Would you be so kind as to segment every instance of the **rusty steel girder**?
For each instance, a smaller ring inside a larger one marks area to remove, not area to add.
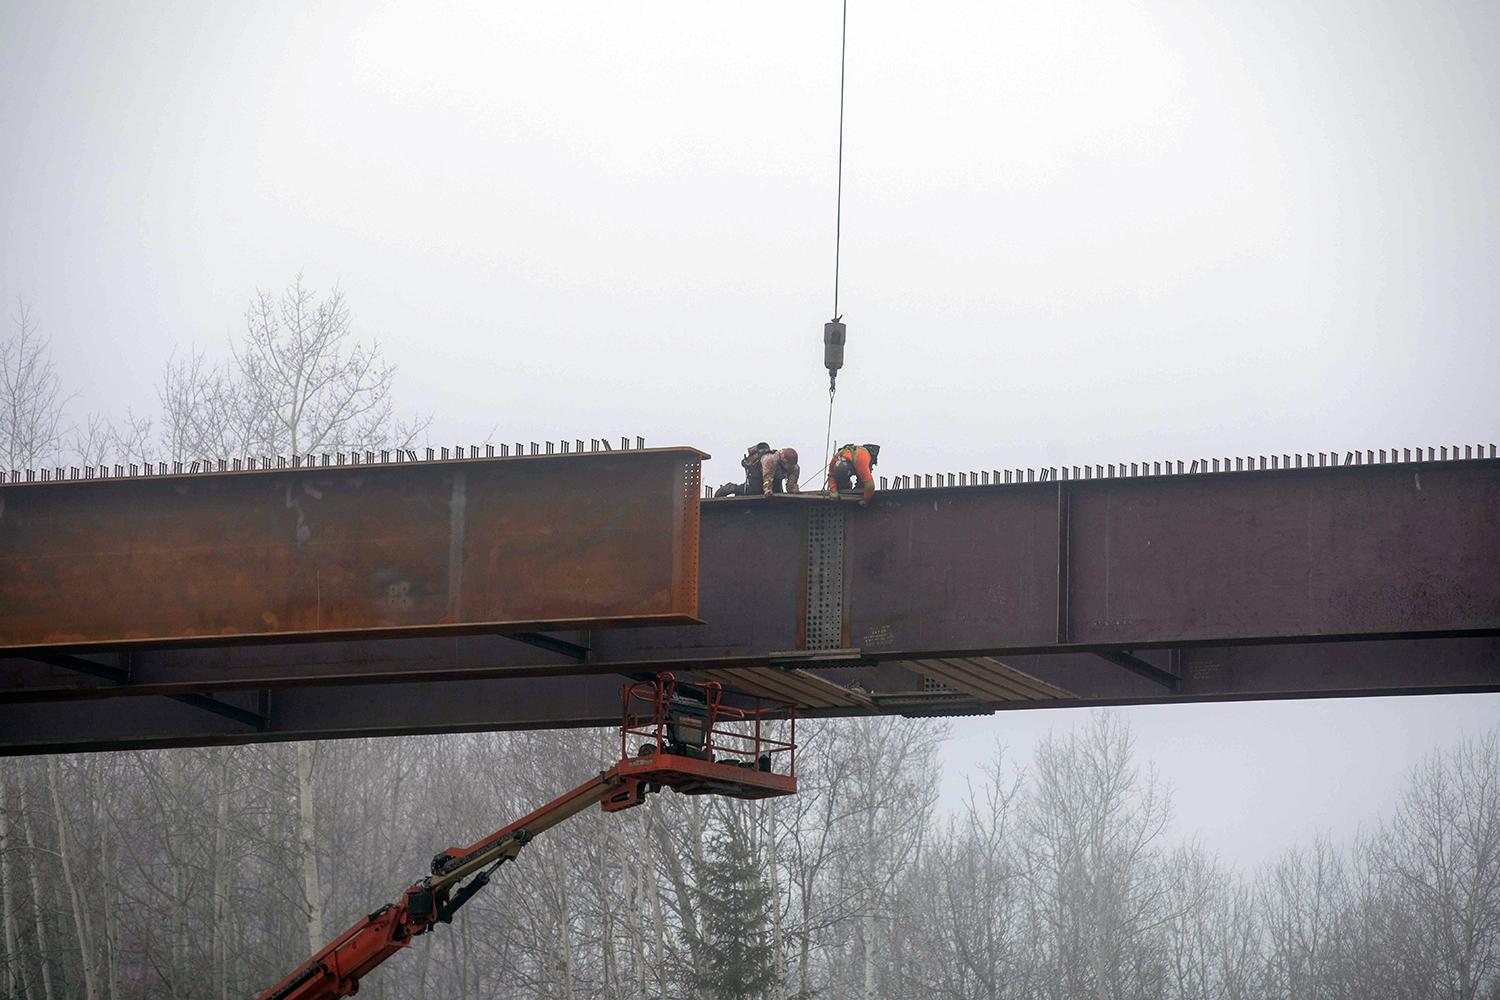
[[[240,743],[270,740],[609,724],[617,712],[620,678],[667,670],[797,702],[800,715],[954,714],[1071,706],[1500,691],[1500,460],[1469,460],[888,490],[866,508],[817,496],[726,499],[702,503],[698,622],[547,635],[419,634],[402,637],[351,636],[323,642],[235,641],[211,648],[175,643],[68,652],[38,649],[0,652],[0,753]]]
[[[696,615],[700,451],[672,448],[376,465],[326,466],[0,486],[0,649],[88,650],[191,642],[228,644],[272,640],[426,635],[449,632],[692,622]]]

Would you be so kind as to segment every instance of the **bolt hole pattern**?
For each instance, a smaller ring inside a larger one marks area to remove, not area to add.
[[[820,505],[809,511],[807,526],[807,543],[806,648],[814,650],[836,649],[842,646],[843,616],[844,515],[841,507]]]

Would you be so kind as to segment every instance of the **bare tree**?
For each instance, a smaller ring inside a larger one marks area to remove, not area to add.
[[[299,275],[278,298],[259,291],[246,310],[246,335],[234,349],[234,358],[259,435],[270,447],[298,454],[385,441],[396,433],[391,394],[395,368],[384,361],[377,342],[367,346],[354,339],[351,312],[342,291],[336,288],[320,301]]]
[[[87,1000],[95,1000],[101,995],[100,991],[92,921],[76,866],[75,851],[68,839],[69,818],[64,810],[60,788],[58,758],[49,756],[46,763],[46,776],[56,823],[56,833],[63,880],[68,892],[79,951],[82,974]]]
[[[1326,837],[1318,836],[1309,849],[1291,849],[1284,853],[1263,877],[1260,890],[1267,937],[1267,996],[1289,1000],[1321,1000],[1330,996],[1339,960],[1339,916],[1347,904],[1345,864]]]
[[[112,436],[113,460],[120,463],[134,463],[145,464],[152,452],[152,443],[155,425],[154,419],[148,416],[138,416],[132,411],[127,411],[125,419],[111,428]]]
[[[230,856],[231,786],[231,763],[233,748],[218,748],[214,753],[216,758],[215,775],[215,810],[212,864],[212,882],[213,906],[210,930],[211,995],[218,1000],[227,1000],[227,939],[229,935],[231,870],[234,863]]]
[[[319,876],[316,823],[315,818],[314,762],[313,743],[299,742],[296,746],[298,793],[300,815],[299,838],[303,887],[308,917],[307,921],[309,950],[314,952],[324,945],[322,887]]]
[[[242,454],[265,445],[263,431],[268,415],[257,413],[241,379],[229,364],[212,362],[201,349],[193,349],[185,357],[174,353],[168,360],[156,392],[161,409],[161,444],[174,461]]]
[[[1428,1000],[1442,995],[1440,950],[1435,946],[1439,931],[1433,922],[1420,914],[1381,870],[1381,856],[1390,846],[1382,843],[1389,831],[1381,831],[1355,844],[1346,866],[1347,893],[1339,914],[1338,949],[1326,977],[1330,980],[1330,995],[1340,1000]]]
[[[27,991],[23,986],[24,969],[19,942],[20,938],[15,910],[15,893],[12,881],[10,857],[11,847],[9,819],[10,813],[9,774],[4,762],[0,762],[0,928],[4,928],[0,943],[5,949],[3,960],[5,996],[24,996]]]
[[[102,413],[87,413],[82,422],[71,427],[66,436],[66,449],[74,461],[83,466],[96,466],[104,464],[118,454],[117,436],[114,428]]]
[[[1500,986],[1500,838],[1500,745],[1493,734],[1481,740],[1463,742],[1447,753],[1434,753],[1415,769],[1384,835],[1374,844],[1373,867],[1388,880],[1390,890],[1430,932],[1431,946],[1441,971],[1437,996],[1454,1000],[1475,1000]]]
[[[27,873],[33,919],[34,938],[43,1000],[52,1000],[55,996],[53,969],[54,954],[50,946],[50,934],[45,912],[46,904],[39,862],[41,858],[34,828],[33,815],[36,810],[23,808],[20,813],[24,842]],[[25,799],[28,790],[23,782],[21,797]]]
[[[832,753],[832,744],[837,738],[837,723],[813,723],[798,729],[803,743],[799,753],[799,790],[783,815],[786,826],[788,899],[785,904],[788,936],[796,952],[794,981],[796,995],[807,996],[813,992],[815,948],[826,930],[844,920],[853,907],[828,884],[837,853],[836,832],[847,809],[845,791],[849,784],[848,774]]]
[[[1166,952],[1169,963],[1167,996],[1180,1000],[1246,1000],[1254,994],[1261,963],[1260,936],[1254,897],[1237,876],[1196,845],[1186,845],[1172,852],[1167,862],[1177,874],[1165,929]]]
[[[1170,796],[1149,770],[1142,776],[1134,761],[1133,741],[1126,724],[1112,713],[1096,712],[1082,733],[1048,737],[1038,748],[1026,814],[1028,868],[1038,916],[1047,923],[1052,977],[1050,995],[1116,1000],[1161,995],[1165,974],[1163,958],[1154,952],[1156,932],[1174,916],[1174,881],[1181,876],[1166,861],[1164,835],[1171,816]]]
[[[51,462],[57,455],[63,442],[63,411],[66,401],[61,390],[61,383],[46,340],[40,333],[30,307],[23,301],[18,300],[12,323],[11,335],[0,341],[0,468],[13,469],[35,467]]]
[[[356,335],[349,305],[340,288],[321,298],[298,277],[278,295],[258,290],[245,309],[245,333],[230,345],[230,358],[216,363],[201,349],[170,358],[157,389],[162,410],[161,443],[175,460],[243,454],[304,454],[342,449],[405,447],[427,430],[432,418],[398,419],[394,414],[393,389],[395,370],[384,358],[377,342],[364,343]]]
[[[1025,907],[1025,873],[1016,826],[1022,775],[1007,773],[999,750],[983,769],[981,788],[970,787],[961,810],[931,842],[922,861],[902,888],[902,912],[907,915],[912,948],[895,973],[901,995],[990,1000],[1026,995],[1033,967]]]

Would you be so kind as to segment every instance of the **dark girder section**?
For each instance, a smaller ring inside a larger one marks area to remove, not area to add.
[[[1126,651],[1099,651],[1096,655],[1109,662],[1150,680],[1171,691],[1177,691],[1180,687],[1180,679],[1176,674],[1157,666]]]
[[[621,679],[617,674],[536,674],[523,668],[511,679],[499,667],[486,677],[406,676],[385,682],[277,688],[269,703],[265,729],[254,730],[163,697],[111,697],[0,703],[0,738],[7,753],[233,744],[294,739],[617,725]],[[1106,662],[1091,652],[1006,656],[1003,663],[1072,695],[1054,700],[983,701],[960,694],[924,692],[920,673],[881,661],[830,669],[813,664],[808,668],[832,682],[864,692],[873,709],[857,704],[828,708],[799,707],[798,714],[810,717],[868,714],[940,715],[1043,708],[1500,691],[1500,638],[1465,638],[1191,648],[1182,653],[1183,681],[1178,692]],[[690,675],[691,665],[662,663]]]
[[[588,658],[589,648],[586,643],[572,641],[555,636],[537,632],[519,632],[508,634],[509,639],[544,650],[564,655],[580,662]]]
[[[756,692],[803,691],[821,703],[798,710],[808,716],[874,712],[929,715],[1068,706],[1500,691],[1500,461],[1482,460],[886,491],[868,508],[812,497],[702,503],[697,624],[544,633],[559,641],[541,649],[495,633],[131,649],[126,685],[21,657],[0,660],[0,749],[9,752],[208,744],[301,738],[614,724],[620,677],[662,670],[750,679]],[[195,693],[246,708],[268,689],[263,728],[254,729],[164,696]],[[851,691],[848,698],[808,683],[808,673]]]
[[[867,509],[844,503],[843,645],[867,655],[950,656],[1067,651],[1113,652],[1209,645],[1479,635],[1500,633],[1500,460],[1467,461],[886,491]],[[798,647],[808,593],[805,574],[785,570],[808,561],[807,501],[704,503],[699,625],[612,632],[595,637],[596,658],[740,654]]]
[[[32,656],[36,661],[61,669],[75,672],[102,679],[110,683],[104,689],[129,693],[129,671],[123,668],[64,653],[39,653]],[[264,711],[252,711],[201,693],[178,692],[162,695],[171,700],[253,728],[258,731],[264,731],[268,725]]]

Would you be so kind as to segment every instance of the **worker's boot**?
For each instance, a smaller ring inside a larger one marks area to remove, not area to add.
[[[717,498],[738,495],[742,484],[736,483],[726,483],[718,488],[714,495]]]

